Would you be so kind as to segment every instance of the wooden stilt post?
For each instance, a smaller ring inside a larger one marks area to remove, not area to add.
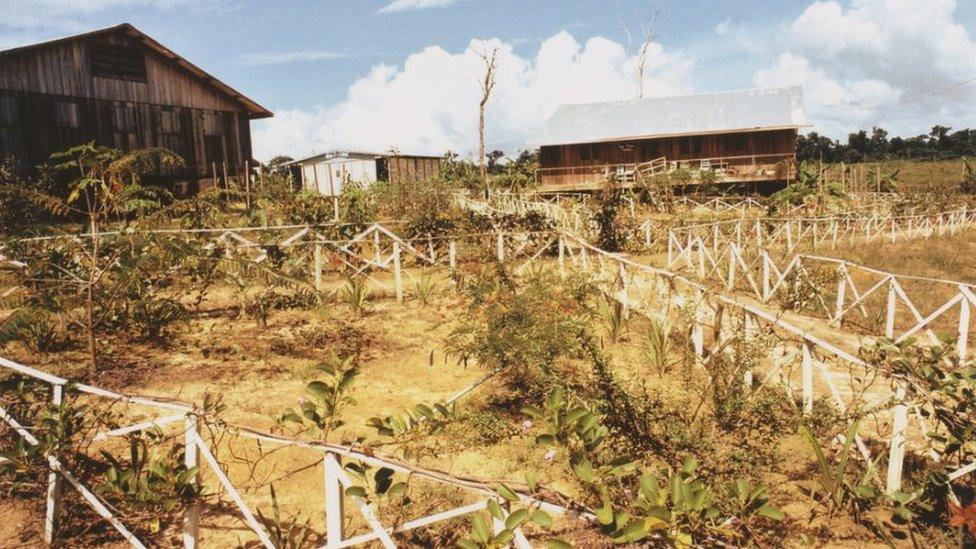
[[[393,242],[394,268],[394,272],[396,296],[397,303],[403,303],[403,287],[401,265],[401,248],[399,242]]]
[[[184,464],[187,470],[199,466],[199,450],[196,442],[197,438],[198,419],[195,415],[187,414],[184,418],[184,430],[185,446]],[[185,549],[196,549],[199,536],[200,506],[196,501],[187,506],[183,519],[182,534]],[[195,482],[199,485],[200,481],[199,473]]]
[[[52,468],[48,474],[46,506],[44,533],[44,541],[49,545],[56,545],[56,539],[59,522],[60,509],[62,489],[60,474]],[[63,385],[57,384],[52,386],[52,405],[60,407],[63,397]]]

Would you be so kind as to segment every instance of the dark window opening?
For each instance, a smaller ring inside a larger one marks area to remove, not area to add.
[[[580,161],[590,161],[599,159],[599,150],[597,146],[591,145],[583,145],[578,147],[578,155]]]
[[[100,42],[90,42],[90,55],[92,74],[96,77],[142,82],[147,82],[145,56],[144,51],[138,47]]]

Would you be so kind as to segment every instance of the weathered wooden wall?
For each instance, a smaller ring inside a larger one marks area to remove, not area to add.
[[[762,131],[623,141],[587,144],[543,146],[540,151],[540,168],[580,166],[600,166],[610,164],[625,164],[646,162],[661,157],[666,157],[668,161],[770,154],[792,154],[795,148],[796,130],[782,130]]]
[[[379,169],[378,179],[385,180],[394,183],[400,183],[426,181],[439,175],[441,159],[437,157],[403,156],[382,157],[379,161]]]
[[[149,147],[166,147],[185,159],[186,168],[158,174],[169,179],[210,179],[215,163],[221,176],[226,162],[228,173],[239,174],[251,155],[249,113],[243,105],[125,33],[118,32],[0,54],[0,156],[16,158],[28,167],[40,164],[52,153],[87,141],[128,150]],[[94,40],[142,49],[145,56],[145,80],[98,77],[93,74],[90,52]]]

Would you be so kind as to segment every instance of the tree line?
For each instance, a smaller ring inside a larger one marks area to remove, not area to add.
[[[796,152],[798,161],[822,161],[830,163],[846,162],[850,163],[902,159],[927,160],[942,160],[976,155],[976,129],[963,129],[952,132],[950,127],[937,125],[927,134],[904,138],[896,136],[889,138],[888,131],[876,126],[870,131],[862,130],[848,135],[846,144],[814,132],[798,136]]]

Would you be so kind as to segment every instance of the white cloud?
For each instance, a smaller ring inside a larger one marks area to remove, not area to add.
[[[928,0],[923,4],[913,0],[851,0],[848,6],[834,0],[812,2],[789,26],[782,50],[771,67],[757,71],[754,80],[759,85],[774,84],[804,84],[808,109],[819,130],[839,136],[855,129],[883,125],[897,133],[912,134],[922,132],[934,123],[945,123],[957,127],[976,125],[976,112],[972,100],[973,87],[959,88],[958,84],[976,75],[976,44],[963,25],[955,20],[956,1],[952,0]]]
[[[409,56],[401,67],[378,65],[350,86],[343,102],[306,111],[278,111],[274,118],[255,124],[254,145],[256,158],[266,159],[280,153],[299,155],[335,148],[385,151],[394,146],[406,153],[441,153],[451,149],[465,154],[477,147],[477,107],[485,64],[476,52],[498,47],[497,83],[488,107],[487,145],[514,153],[559,104],[632,98],[636,92],[634,61],[620,44],[604,38],[592,38],[582,45],[566,31],[544,40],[534,58],[519,57],[510,46],[497,40],[472,41],[463,52],[453,53],[434,45]],[[695,61],[680,53],[667,52],[660,44],[654,44],[645,71],[645,94],[664,95],[691,91],[690,77]]]
[[[839,81],[829,76],[825,69],[813,66],[809,60],[792,53],[782,53],[772,67],[757,71],[753,81],[759,87],[802,86],[808,117],[815,123],[817,131],[838,137],[853,129],[877,124],[876,111],[879,107],[897,102],[901,95],[900,91],[893,88],[886,82],[874,79]]]
[[[377,13],[389,13],[442,7],[446,7],[456,3],[457,0],[393,0],[393,1],[379,9]]]
[[[301,51],[280,51],[260,52],[243,55],[238,59],[242,64],[255,66],[266,65],[284,64],[298,62],[309,62],[329,60],[348,57],[344,54],[329,51],[315,50],[305,50]]]

